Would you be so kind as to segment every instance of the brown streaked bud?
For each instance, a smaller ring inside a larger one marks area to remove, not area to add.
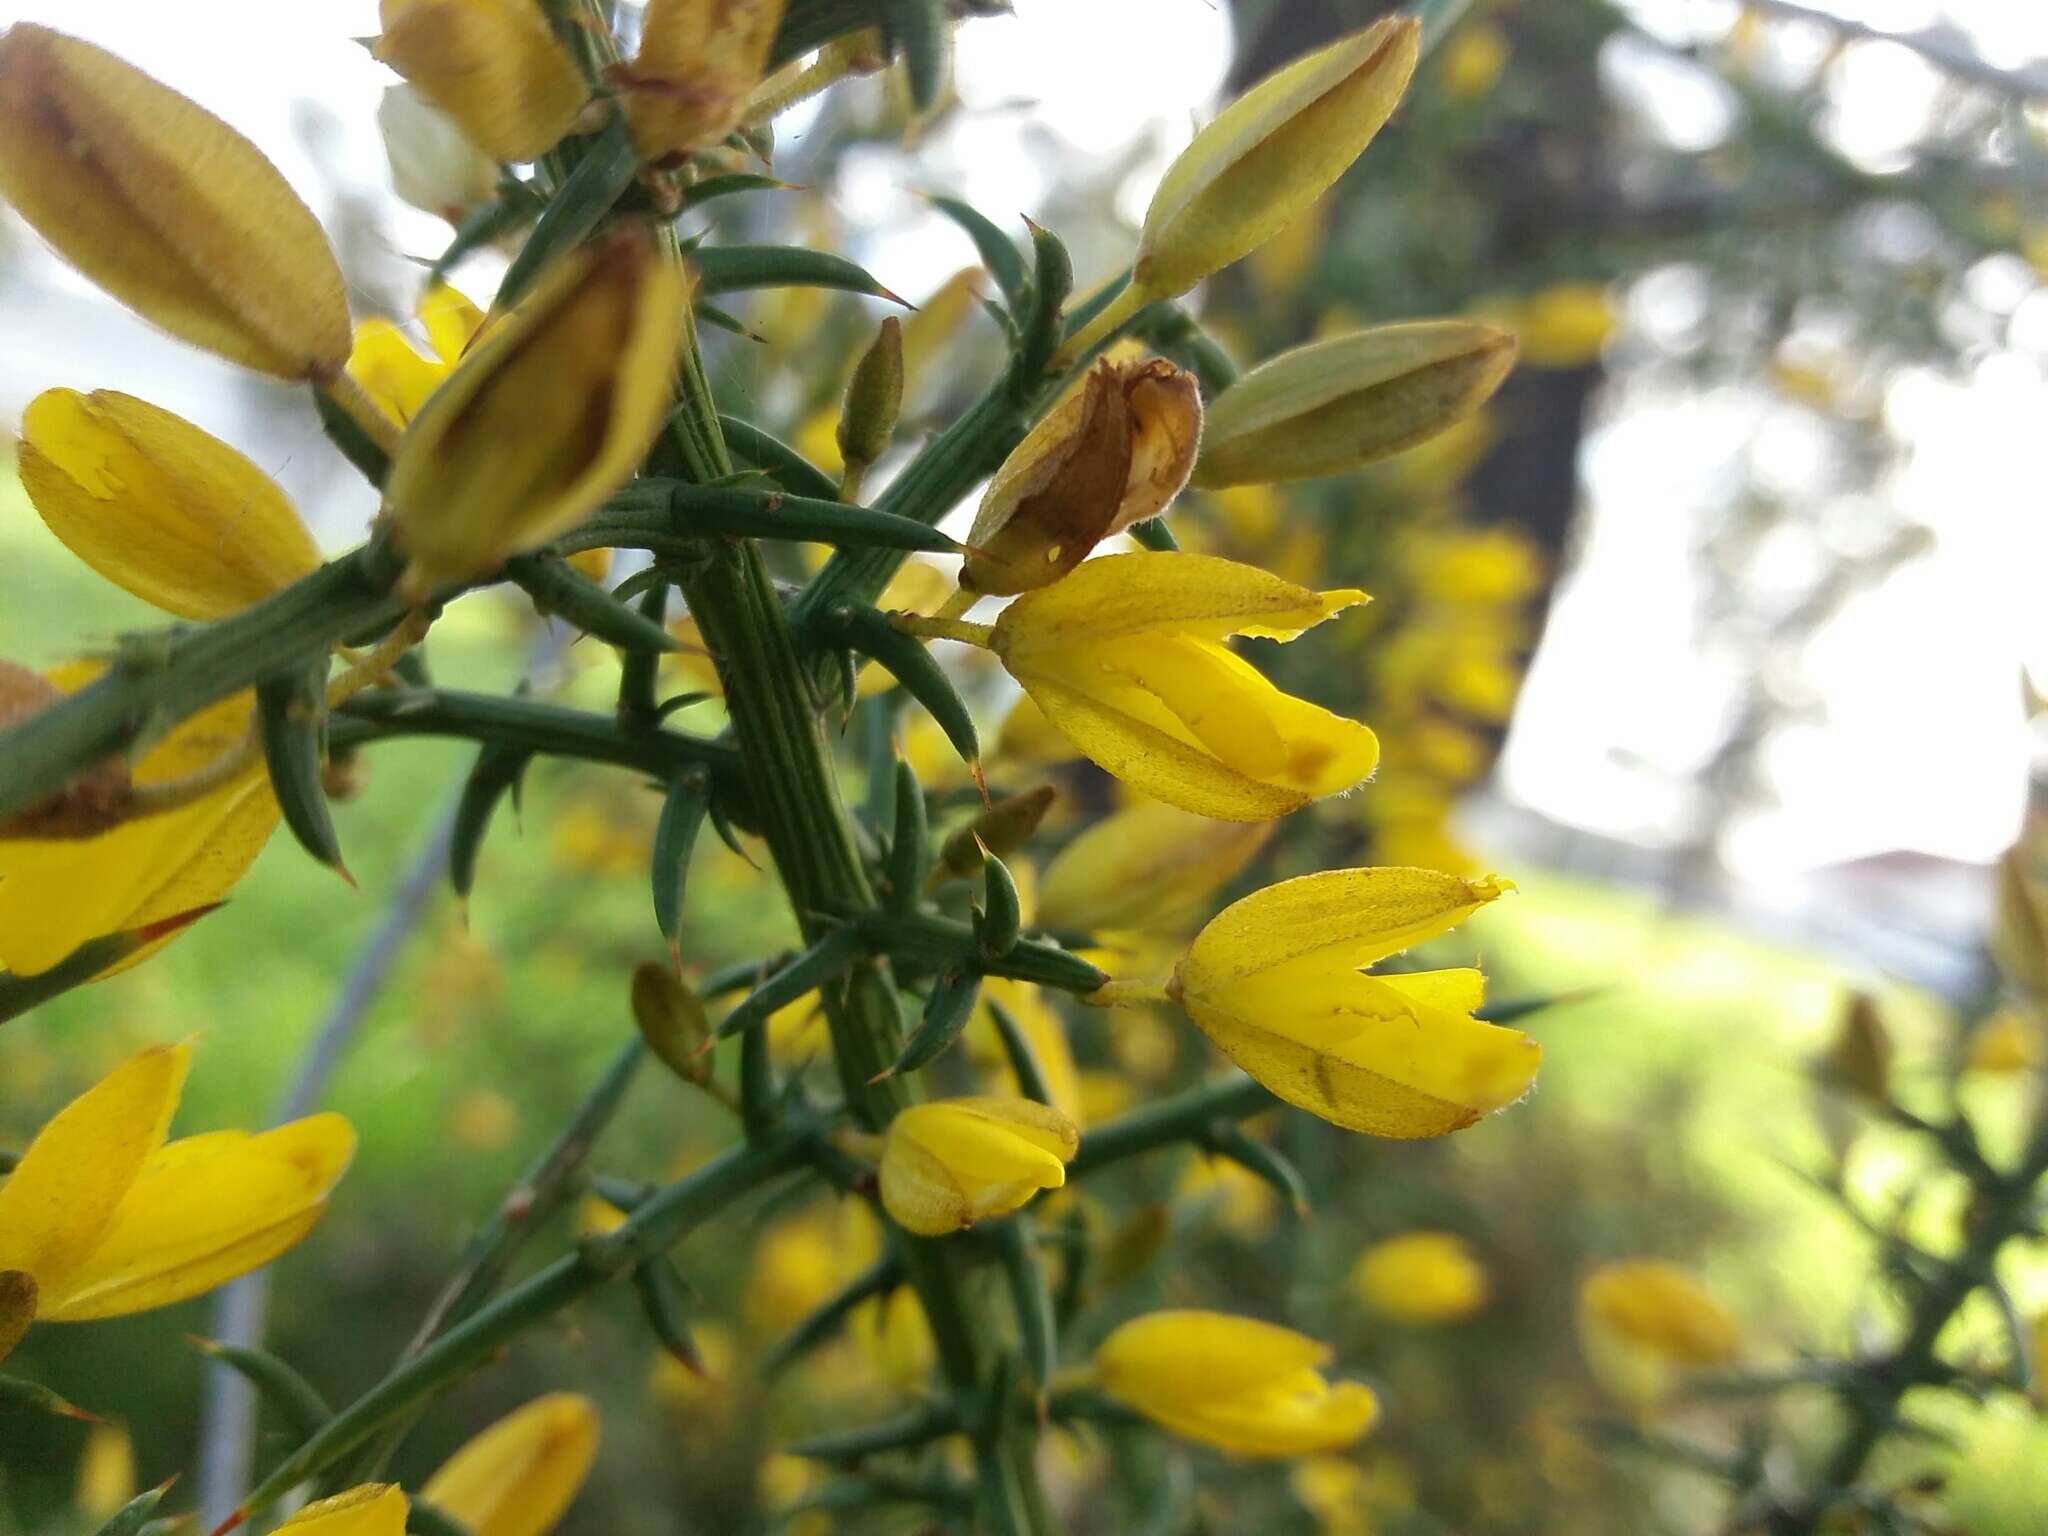
[[[1081,563],[1101,540],[1164,511],[1188,479],[1202,431],[1202,408],[1195,378],[1162,359],[1125,363],[1104,359],[1046,415],[995,473],[965,542],[970,550],[959,577],[963,589],[991,595],[1015,594],[1049,585]]]
[[[1057,796],[1057,787],[1047,783],[1030,791],[999,799],[945,839],[927,882],[927,894],[954,878],[965,878],[980,873],[987,855],[1004,858],[1025,845],[1037,830]]]
[[[128,771],[121,759],[114,756],[72,779],[65,787],[0,823],[0,837],[46,840],[87,838],[100,834],[125,819],[134,789]],[[62,690],[34,671],[0,658],[0,734],[65,696]]]
[[[429,396],[398,446],[386,488],[386,503],[399,547],[409,558],[404,589],[418,597],[444,582],[474,576],[581,524],[636,469],[668,411],[688,285],[645,228],[630,226],[561,258],[517,307],[488,323],[455,371]]]
[[[1418,444],[1470,415],[1493,394],[1514,364],[1515,337],[1494,327],[1462,320],[1428,320],[1377,327],[1291,349],[1247,372],[1212,401],[1192,484],[1205,489],[1284,482],[1350,471]]]
[[[257,147],[214,115],[104,49],[25,21],[0,34],[0,192],[69,263],[121,302],[167,332],[245,366],[292,381],[331,376],[347,362],[351,332],[344,285],[335,257],[314,215]]]
[[[701,1048],[712,1039],[712,1028],[703,1004],[692,989],[663,964],[646,961],[635,968],[631,985],[631,1004],[636,1024],[649,1049],[679,1077],[701,1087],[712,1078],[713,1061]]]
[[[644,17],[639,48],[631,63],[612,72],[625,91],[628,130],[642,160],[657,166],[674,163],[693,150],[718,143],[738,128],[748,98],[762,79],[784,8],[784,0],[650,0]]]
[[[902,328],[898,319],[892,315],[882,320],[876,337],[857,364],[850,381],[835,435],[842,460],[847,465],[872,465],[886,451],[893,436],[901,405],[904,379]]]

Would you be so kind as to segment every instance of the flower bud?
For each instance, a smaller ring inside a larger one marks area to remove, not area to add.
[[[177,337],[259,371],[294,380],[329,376],[349,354],[349,319],[343,281],[330,246],[311,212],[253,144],[204,109],[99,47],[25,21],[0,36],[0,193],[69,262],[122,303]]]
[[[42,519],[75,556],[135,596],[179,617],[207,621],[237,613],[319,567],[319,549],[283,492],[263,471],[236,450],[173,414],[125,393],[51,389],[33,399],[24,414],[19,460],[22,483]]]
[[[497,194],[498,164],[480,150],[455,120],[433,105],[408,82],[386,88],[376,114],[395,193],[407,204],[457,225],[471,211],[481,207]]]
[[[1471,881],[1425,869],[1367,868],[1324,872],[1280,882],[1232,904],[1203,928],[1175,973],[1180,1000],[1197,1025],[1237,1064],[1282,1099],[1347,1129],[1394,1138],[1427,1138],[1453,1132],[1523,1097],[1541,1061],[1541,1048],[1525,1034],[1474,1018],[1484,998],[1484,978],[1476,968],[1366,975],[1363,967],[1444,932],[1512,887],[1502,880]]]
[[[538,159],[570,130],[589,94],[573,59],[551,30],[543,7],[534,0],[379,0],[381,35],[372,43],[371,53],[402,76],[459,125],[476,146],[497,161],[522,162]]]
[[[635,969],[631,984],[631,1007],[640,1033],[654,1055],[685,1081],[701,1086],[711,1079],[713,1062],[700,1048],[711,1038],[711,1026],[703,1005],[694,992],[665,965],[645,961]]]
[[[1667,1396],[1686,1371],[1730,1364],[1740,1355],[1742,1340],[1740,1322],[1690,1271],[1668,1261],[1640,1259],[1605,1264],[1589,1274],[1580,1287],[1578,1323],[1582,1348],[1595,1375],[1613,1396],[1649,1408]]]
[[[1103,1342],[1094,1356],[1094,1374],[1106,1393],[1178,1435],[1240,1455],[1276,1458],[1298,1456],[1348,1445],[1364,1434],[1378,1417],[1378,1401],[1370,1389],[1356,1382],[1330,1383],[1318,1369],[1330,1359],[1328,1347],[1293,1330],[1249,1318],[1195,1309],[1147,1313],[1118,1327]]]
[[[456,369],[419,408],[393,459],[385,497],[399,546],[410,559],[404,587],[419,596],[443,582],[473,576],[579,525],[635,471],[668,411],[687,287],[645,230],[628,229],[566,255],[513,311],[488,325]]]
[[[421,1499],[454,1520],[473,1536],[536,1536],[552,1530],[566,1512],[587,1477],[595,1457],[599,1435],[599,1415],[594,1401],[579,1394],[560,1392],[541,1397],[502,1418],[466,1442],[433,1475],[421,1490]]]
[[[962,589],[1003,596],[1046,586],[1078,566],[1102,539],[1163,511],[1186,482],[1202,430],[1202,409],[1195,379],[1161,358],[1133,365],[1104,359],[1041,420],[993,477],[965,542],[970,550],[959,576]]]
[[[922,1236],[940,1236],[968,1226],[977,1220],[1017,1210],[1043,1189],[1061,1188],[1065,1181],[1065,1165],[1078,1151],[1079,1135],[1073,1123],[1056,1109],[1029,1100],[969,1097],[918,1104],[899,1113],[889,1126],[880,1168],[881,1197],[888,1213],[903,1229]]]
[[[614,72],[627,93],[627,123],[635,147],[643,161],[657,165],[671,164],[693,150],[722,141],[737,128],[748,97],[765,73],[770,50],[782,19],[784,0],[650,0],[643,20],[639,49],[631,64]]]
[[[854,368],[835,434],[842,462],[848,467],[872,465],[887,450],[897,423],[903,391],[904,369],[901,323],[893,316],[883,319],[876,337]]]
[[[1474,412],[1500,386],[1515,358],[1515,340],[1506,332],[1468,321],[1438,320],[1383,326],[1298,347],[1273,358],[1242,376],[1213,401],[1193,481],[1206,489],[1289,481],[1347,472],[1420,443]]]
[[[1361,1253],[1350,1273],[1350,1288],[1359,1301],[1379,1315],[1409,1324],[1430,1324],[1457,1321],[1479,1310],[1488,1300],[1491,1281],[1467,1240],[1452,1233],[1416,1230],[1377,1242]]]
[[[1208,906],[1214,893],[1248,866],[1270,835],[1273,823],[1218,821],[1157,802],[1145,801],[1121,809],[1073,839],[1048,865],[1039,895],[1037,921],[1045,927],[1086,932],[1172,932]]]
[[[1162,178],[1146,214],[1130,282],[1122,294],[1062,350],[1068,357],[1085,350],[1151,302],[1175,297],[1247,254],[1303,213],[1363,151],[1397,106],[1419,58],[1420,26],[1412,16],[1387,18],[1282,68],[1242,94],[1196,135]]]

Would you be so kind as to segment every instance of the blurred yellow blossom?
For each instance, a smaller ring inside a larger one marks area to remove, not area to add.
[[[905,1284],[868,1299],[856,1308],[848,1323],[852,1336],[876,1373],[898,1393],[910,1397],[926,1390],[936,1357],[936,1346],[926,1314],[915,1290]]]
[[[90,1426],[80,1459],[73,1504],[88,1521],[96,1523],[108,1520],[134,1498],[136,1490],[136,1468],[133,1442],[126,1428],[117,1423],[105,1422]]]
[[[1468,21],[1455,29],[1443,46],[1439,68],[1444,94],[1454,101],[1467,101],[1489,94],[1498,83],[1509,61],[1510,49],[1507,37],[1498,27],[1483,21]]]
[[[356,326],[347,371],[394,426],[403,427],[415,417],[434,390],[449,376],[484,323],[484,314],[461,292],[443,282],[430,283],[414,309],[430,351],[423,354],[401,328],[380,317],[369,317]]]
[[[1176,1198],[1200,1204],[1213,1218],[1216,1226],[1244,1242],[1258,1242],[1271,1233],[1281,1205],[1273,1186],[1232,1158],[1199,1154],[1188,1159],[1175,1186]]]
[[[1441,1231],[1415,1231],[1385,1239],[1366,1248],[1354,1263],[1348,1282],[1353,1295],[1371,1310],[1397,1321],[1422,1324],[1457,1321],[1484,1307],[1490,1295],[1490,1278],[1467,1239]]]
[[[600,1415],[588,1397],[566,1392],[539,1397],[480,1432],[445,1461],[420,1491],[424,1501],[462,1524],[471,1536],[545,1536],[565,1514],[590,1471],[597,1449]]]
[[[405,1536],[411,1504],[399,1487],[391,1484],[365,1484],[308,1504],[277,1528],[279,1533],[290,1532],[294,1536]]]
[[[1037,920],[1046,927],[1083,932],[1177,932],[1210,906],[1216,892],[1245,869],[1270,837],[1271,823],[1219,821],[1155,801],[1139,800],[1095,823],[1066,846],[1049,865],[1040,889]]]
[[[2010,1075],[2033,1071],[2042,1065],[2047,1044],[2041,1020],[2018,1006],[2009,1006],[2000,1009],[1983,1019],[1968,1035],[1965,1046],[1964,1065],[1966,1070],[1993,1075]]]
[[[1738,1320],[1691,1272],[1667,1260],[1639,1259],[1606,1264],[1589,1273],[1580,1286],[1578,1314],[1581,1346],[1597,1380],[1614,1396],[1643,1410],[1657,1406],[1687,1371],[1730,1364],[1741,1354],[1742,1334]]]

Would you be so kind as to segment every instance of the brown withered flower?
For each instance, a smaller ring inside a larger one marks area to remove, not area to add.
[[[971,550],[960,575],[962,589],[989,595],[1010,595],[1046,586],[1077,566],[1101,540],[1164,511],[1184,485],[1195,462],[1203,411],[1195,378],[1164,359],[1131,363],[1104,359],[1034,428],[993,477],[966,541]]]
[[[126,766],[117,755],[76,777],[61,789],[0,822],[0,837],[39,839],[81,838],[95,836],[124,819],[134,790]],[[64,692],[32,669],[0,658],[0,733],[63,698]]]

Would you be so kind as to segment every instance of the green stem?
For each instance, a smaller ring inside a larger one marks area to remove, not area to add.
[[[1240,1120],[1274,1106],[1279,1102],[1265,1087],[1249,1077],[1236,1076],[1210,1082],[1129,1112],[1089,1131],[1069,1168],[1070,1178],[1084,1177],[1118,1161],[1174,1143],[1198,1141],[1206,1127],[1216,1121]]]

